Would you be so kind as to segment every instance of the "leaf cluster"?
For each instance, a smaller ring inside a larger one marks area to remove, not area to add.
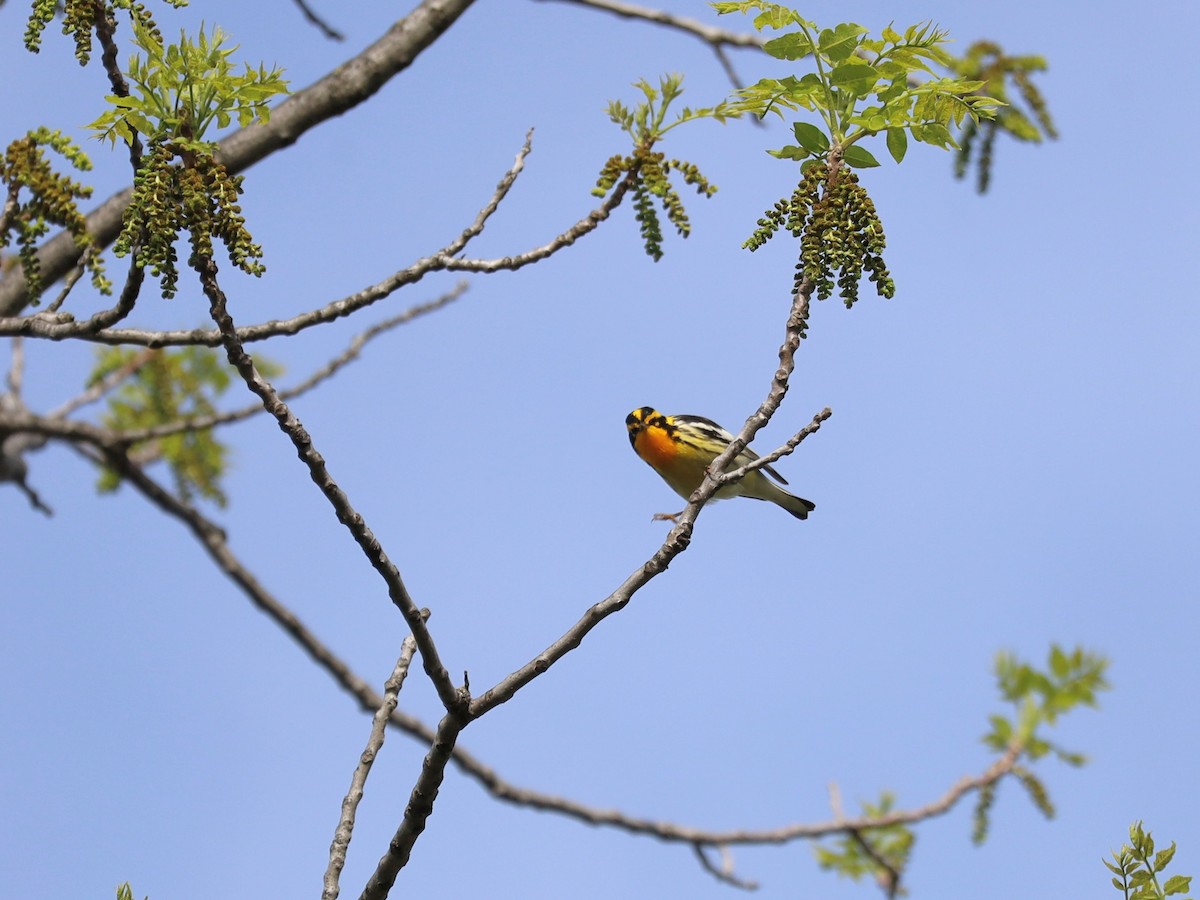
[[[213,237],[224,242],[231,263],[248,274],[262,275],[262,248],[252,240],[237,200],[242,191],[242,176],[233,176],[215,157],[215,144],[204,139],[210,126],[226,127],[236,117],[241,125],[269,120],[268,100],[287,91],[279,69],[250,69],[235,75],[230,57],[237,47],[225,47],[226,36],[215,27],[210,38],[202,29],[194,43],[185,33],[178,44],[164,46],[159,35],[134,21],[135,39],[145,54],[131,57],[128,76],[134,89],[129,96],[108,96],[111,108],[88,126],[103,140],[132,142],[141,134],[149,143],[135,177],[134,192],[113,251],[119,256],[136,252],[135,260],[159,278],[164,297],[174,297],[179,279],[175,241],[186,231],[192,247],[190,263],[213,254]]]
[[[222,355],[210,348],[193,346],[176,349],[134,349],[111,348],[100,352],[89,378],[89,386],[114,377],[120,381],[120,387],[109,396],[101,423],[121,436],[125,433],[163,426],[177,426],[186,421],[216,415],[218,400],[230,386],[231,375]],[[219,481],[228,469],[227,449],[212,436],[211,428],[180,428],[177,432],[146,440],[128,442],[131,455],[140,462],[165,461],[172,473],[178,495],[188,502],[197,494],[224,506],[227,501]],[[120,475],[105,468],[98,483],[99,491],[113,491],[119,486]],[[283,368],[270,360],[256,357],[255,364],[266,377],[277,377]]]
[[[93,384],[116,373],[128,373],[121,387],[109,397],[102,424],[118,433],[178,423],[183,420],[216,414],[216,401],[230,386],[229,368],[217,352],[201,346],[177,349],[137,350],[113,348],[100,352],[88,383]],[[227,449],[212,436],[211,429],[191,429],[131,445],[131,455],[144,462],[162,459],[170,468],[178,495],[188,502],[197,494],[224,506],[227,499],[219,483],[228,466]],[[99,478],[98,489],[106,493],[119,487],[120,475],[106,467]]]
[[[88,126],[102,139],[132,141],[138,133],[153,143],[170,142],[182,151],[211,154],[214,144],[203,139],[210,126],[227,127],[236,117],[240,126],[269,121],[269,100],[288,91],[280,69],[252,68],[247,64],[243,73],[236,74],[230,58],[238,46],[225,47],[227,36],[217,27],[209,37],[202,28],[195,42],[182,32],[179,43],[165,45],[159,33],[133,20],[134,40],[143,53],[132,55],[126,75],[134,89],[129,96],[107,96],[111,107]]]
[[[1035,762],[1051,753],[1070,766],[1081,766],[1087,761],[1084,755],[1066,750],[1045,738],[1039,731],[1043,726],[1055,725],[1060,716],[1079,706],[1095,707],[1098,693],[1109,688],[1104,676],[1108,663],[1105,658],[1079,648],[1068,652],[1053,644],[1044,670],[1022,662],[1013,654],[1002,652],[996,658],[995,669],[1001,696],[1015,707],[1012,717],[997,714],[990,716],[991,729],[981,738],[984,744],[998,753],[1018,751],[1022,758]],[[1043,784],[1027,766],[1014,765],[1010,773],[1020,782],[1035,805],[1048,818],[1053,817],[1055,810]],[[980,843],[985,840],[988,828],[988,813],[994,800],[994,784],[980,791],[975,812],[974,841]]]
[[[891,897],[907,893],[894,880],[906,869],[916,838],[911,828],[903,824],[894,824],[838,837],[831,845],[815,844],[814,851],[820,867],[856,881],[865,876],[873,877]],[[896,797],[890,792],[884,792],[878,804],[862,803],[863,817],[878,818],[893,812]]]
[[[1111,852],[1114,862],[1102,860],[1114,876],[1111,880],[1114,887],[1123,893],[1125,900],[1164,900],[1169,896],[1183,895],[1190,890],[1191,876],[1172,875],[1160,886],[1158,877],[1172,861],[1176,850],[1174,841],[1167,849],[1155,851],[1155,844],[1150,832],[1144,830],[1140,821],[1132,824],[1129,829],[1130,843],[1123,845],[1120,850]]]
[[[962,77],[983,82],[982,92],[1006,103],[990,119],[968,120],[964,122],[955,159],[955,175],[963,178],[973,160],[977,166],[977,188],[981,194],[989,187],[995,140],[998,134],[1004,132],[1021,141],[1039,143],[1045,138],[1057,138],[1058,134],[1044,97],[1030,77],[1032,73],[1044,71],[1048,65],[1043,57],[1031,55],[1011,56],[1006,54],[998,44],[990,41],[979,41],[971,45],[965,56],[953,60],[954,70]],[[1009,82],[1029,109],[1028,114],[1020,109],[1012,100]]]
[[[54,170],[44,151],[48,149],[59,153],[76,171],[90,171],[92,162],[69,138],[56,131],[39,128],[8,144],[0,169],[0,179],[6,186],[6,201],[0,217],[0,248],[9,246],[15,239],[30,301],[36,304],[43,290],[37,253],[37,242],[54,226],[62,227],[70,234],[82,254],[82,261],[89,271],[93,285],[103,294],[111,293],[111,284],[106,277],[102,260],[86,225],[86,218],[79,209],[77,200],[91,197],[92,188]]]
[[[611,156],[602,167],[592,194],[603,198],[624,178],[628,179],[645,252],[656,261],[662,257],[662,227],[655,201],[660,205],[679,236],[686,238],[692,231],[682,199],[670,179],[671,172],[678,173],[685,183],[705,197],[711,197],[718,189],[700,171],[694,163],[669,158],[653,148],[666,132],[685,121],[701,117],[712,117],[722,121],[729,115],[722,107],[694,111],[685,107],[677,118],[668,123],[666,117],[669,108],[682,92],[682,76],[664,75],[657,89],[644,80],[635,83],[646,99],[631,110],[619,101],[611,101],[607,108],[609,118],[633,139],[632,152]]]
[[[116,900],[136,900],[130,884],[128,881],[117,887]],[[148,900],[147,896],[144,900]]]
[[[711,4],[719,14],[755,12],[754,27],[786,31],[763,45],[768,55],[789,62],[811,60],[813,71],[781,78],[765,78],[739,91],[731,110],[763,117],[772,112],[783,117],[785,110],[805,109],[818,115],[827,143],[851,165],[867,167],[879,164],[867,150],[851,156],[847,149],[863,139],[885,132],[889,152],[898,163],[904,158],[909,138],[943,148],[956,147],[951,128],[992,116],[1001,101],[980,91],[985,82],[971,78],[938,76],[933,65],[952,70],[953,58],[942,47],[948,40],[947,32],[928,23],[910,26],[902,33],[886,26],[878,39],[869,36],[868,29],[852,22],[822,29],[793,10],[777,4],[751,0]],[[774,155],[790,159],[821,158],[828,152],[812,140],[774,150]]]

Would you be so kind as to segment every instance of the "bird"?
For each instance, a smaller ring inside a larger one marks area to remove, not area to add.
[[[665,415],[649,405],[632,410],[626,418],[628,435],[635,453],[656,471],[677,494],[687,499],[702,482],[707,467],[736,437],[711,419],[693,415]],[[768,474],[781,484],[788,484],[769,464],[732,484],[723,485],[714,494],[713,499],[741,496],[772,502],[803,521],[816,505],[793,494],[767,479]],[[732,461],[729,470],[743,466],[760,457],[753,451],[746,447]],[[653,519],[677,521],[681,513],[657,514]]]

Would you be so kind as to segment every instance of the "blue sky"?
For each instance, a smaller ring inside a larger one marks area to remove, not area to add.
[[[952,179],[950,155],[922,147],[863,176],[886,225],[897,298],[817,306],[786,404],[755,446],[774,448],[828,404],[834,417],[778,469],[818,508],[806,523],[759,502],[729,501],[703,510],[691,549],[551,672],[464,733],[462,744],[512,782],[601,807],[702,828],[765,828],[829,818],[828,784],[836,781],[848,807],[892,789],[903,807],[925,804],[990,761],[978,739],[1000,707],[990,667],[1000,649],[1042,662],[1051,642],[1089,647],[1113,660],[1101,709],[1072,713],[1051,737],[1092,759],[1079,771],[1048,760],[1037,767],[1059,812],[1047,823],[1012,782],[1001,787],[987,844],[970,845],[970,803],[921,827],[907,883],[914,897],[1037,898],[1114,895],[1101,862],[1136,818],[1180,849],[1171,871],[1200,875],[1196,764],[1198,421],[1197,309],[1188,265],[1198,232],[1192,120],[1178,109],[1198,16],[1194,6],[1055,3],[1030,14],[991,4],[847,2],[804,9],[819,24],[938,21],[964,46],[981,36],[1052,62],[1040,81],[1063,137],[1041,148],[1002,143],[988,196]],[[735,429],[766,395],[786,314],[794,250],[781,240],[752,255],[738,248],[763,210],[791,188],[792,168],[762,152],[786,139],[784,129],[700,123],[673,132],[665,152],[692,160],[721,188],[712,200],[691,199],[692,238],[668,238],[661,263],[642,256],[630,208],[575,246],[525,271],[474,278],[458,303],[376,341],[350,369],[294,405],[332,471],[398,564],[450,667],[484,689],[538,653],[654,552],[667,529],[649,517],[680,502],[629,450],[622,419],[635,406],[706,415]],[[47,521],[10,488],[0,490],[0,526],[9,552],[0,642],[4,736],[0,743],[0,866],[13,897],[107,897],[125,879],[150,898],[317,896],[340,803],[368,730],[368,717],[211,566],[194,539],[128,490],[98,498],[89,466],[66,449],[31,456],[30,480],[57,514]],[[688,104],[710,105],[729,88],[711,52],[691,38],[560,3],[480,4],[372,101],[317,129],[247,173],[244,209],[269,266],[263,279],[223,275],[239,323],[285,317],[370,285],[444,244],[474,218],[532,127],[537,129],[526,171],[471,253],[499,257],[543,244],[594,206],[589,189],[602,162],[625,145],[602,109],[638,78],[685,72]],[[683,848],[497,803],[452,769],[399,887],[412,897],[730,897]],[[274,425],[261,416],[224,432],[233,449],[229,509],[212,512],[258,577],[369,682],[383,684],[405,633],[402,619]],[[280,64],[301,88],[374,40],[395,10],[322,11],[349,39],[328,43],[284,0],[266,6],[217,1],[158,15],[166,33],[207,20],[231,33],[248,61]],[[0,7],[0,77],[24,89],[5,101],[6,141],[41,123],[83,137],[105,87],[98,68],[79,70],[53,29],[37,58],[18,51],[24,8]],[[392,733],[370,780],[342,885],[355,896],[398,823],[424,748]],[[876,897],[877,889],[819,873],[808,845],[735,849],[738,873],[761,882],[761,896]],[[372,323],[453,286],[456,276],[432,276],[350,320],[262,347],[298,381]],[[45,411],[76,392],[93,359],[90,347],[27,343],[26,401]],[[189,285],[170,303],[146,292],[135,321],[148,327],[204,324],[204,299]],[[99,199],[128,182],[127,162],[91,143]],[[437,698],[415,670],[401,706],[435,722]],[[770,60],[734,55],[745,80],[777,72]],[[661,4],[716,23],[701,3]],[[98,302],[79,290],[77,313]]]

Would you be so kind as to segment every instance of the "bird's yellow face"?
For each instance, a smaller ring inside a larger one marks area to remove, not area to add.
[[[652,465],[656,465],[656,460],[664,455],[676,443],[674,433],[677,429],[668,416],[663,415],[653,408],[646,406],[634,410],[626,417],[626,424],[631,444],[636,453]]]

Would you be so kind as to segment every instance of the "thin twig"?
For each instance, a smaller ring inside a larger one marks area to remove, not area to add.
[[[647,21],[691,34],[713,47],[732,46],[736,47],[761,49],[765,41],[758,35],[734,32],[712,26],[691,18],[674,14],[666,11],[613,0],[563,0],[577,5],[589,7],[614,14],[620,17]]]
[[[278,392],[280,399],[290,401],[313,389],[359,356],[367,343],[385,332],[445,306],[461,297],[468,287],[467,282],[462,281],[449,291],[430,301],[412,307],[397,315],[384,320],[355,336],[344,351],[296,385]],[[140,429],[123,430],[118,434],[121,440],[130,443],[137,443],[183,432],[198,431],[243,420],[265,411],[261,403],[253,403],[239,409],[223,413],[186,418],[172,423]]]
[[[319,29],[326,37],[339,42],[345,40],[345,36],[340,32],[331,27],[314,12],[304,0],[294,0],[294,1],[308,21]]]
[[[60,309],[74,287],[82,277],[86,270],[86,261],[89,255],[89,250],[84,250],[79,262],[71,270],[64,279],[62,288],[52,302],[45,307],[45,311],[55,312]]]
[[[870,858],[877,868],[875,873],[877,882],[889,900],[895,900],[901,890],[901,872],[879,852],[859,829],[848,829],[848,835],[863,852]]]
[[[19,203],[18,199],[22,183],[15,181],[9,185],[6,195],[4,204],[0,211],[0,234],[7,233],[19,209]]]
[[[900,892],[900,883],[901,875],[898,869],[878,852],[859,829],[850,828],[845,832],[856,844],[878,867],[876,874],[877,880],[888,896],[889,900],[893,900]],[[831,782],[828,787],[830,798],[830,805],[836,821],[844,820],[844,811],[839,787],[835,782]]]
[[[721,474],[719,480],[721,484],[728,484],[742,479],[751,472],[764,467],[793,452],[802,441],[819,430],[822,424],[832,416],[832,410],[828,407],[815,414],[810,423],[790,438],[781,447],[738,468]]]
[[[719,881],[730,886],[749,891],[755,891],[760,887],[756,881],[740,878],[733,874],[732,858],[727,848],[722,846],[717,848],[721,855],[721,863],[719,867],[710,859],[703,844],[697,843],[691,846],[702,867]]]
[[[527,132],[522,146],[516,156],[514,163],[500,180],[490,199],[480,211],[471,225],[466,228],[459,236],[442,250],[439,255],[452,256],[462,251],[468,243],[482,232],[488,220],[496,211],[501,203],[507,196],[517,178],[524,169],[526,159],[532,150],[532,142],[534,130],[530,128]]]
[[[340,891],[339,880],[354,827],[357,808],[363,796],[365,784],[373,764],[384,742],[386,726],[396,708],[399,695],[416,649],[415,640],[409,635],[403,639],[400,655],[392,673],[385,683],[383,701],[374,714],[368,740],[352,777],[351,786],[342,803],[341,814],[330,849],[330,860],[325,874],[322,900],[335,900]]]
[[[151,350],[143,350],[132,357],[122,365],[91,385],[86,390],[47,413],[48,418],[63,418],[82,407],[96,402],[146,365],[156,355],[157,351]]]
[[[23,339],[18,336],[13,338],[10,345],[11,349],[10,365],[7,377],[8,387],[14,401],[19,401],[22,390],[24,370],[24,348]]]

